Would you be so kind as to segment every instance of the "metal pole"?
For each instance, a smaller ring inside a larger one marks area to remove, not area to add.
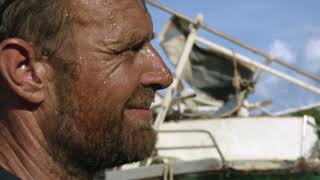
[[[301,150],[300,154],[301,158],[304,158],[305,154],[306,140],[307,136],[307,132],[308,116],[306,115],[304,115],[302,123],[302,127],[301,140],[301,147],[300,152]]]
[[[157,131],[163,122],[171,105],[173,98],[173,94],[175,90],[176,90],[183,73],[183,71],[189,59],[189,56],[195,41],[197,30],[193,28],[192,28],[187,40],[184,50],[180,59],[177,66],[174,80],[170,87],[168,88],[166,96],[165,96],[161,106],[160,111],[157,116],[154,125],[154,127]]]
[[[286,74],[279,71],[273,69],[265,65],[252,60],[247,57],[241,55],[236,53],[235,54],[230,50],[216,44],[212,42],[202,38],[198,37],[196,37],[196,42],[203,44],[209,47],[214,51],[219,53],[223,53],[225,56],[232,57],[234,56],[236,60],[241,62],[249,64],[258,68],[262,70],[270,73],[280,78],[288,81],[294,84],[311,91],[315,93],[320,94],[320,90],[319,88],[312,85],[306,83],[300,80],[290,76]]]
[[[171,9],[161,5],[157,3],[153,0],[146,0],[149,4],[164,11],[168,13],[176,16],[189,22],[194,25],[197,25],[202,28],[209,32],[214,34],[233,43],[250,51],[258,55],[262,56],[275,62],[285,67],[305,76],[318,82],[320,82],[320,77],[310,73],[296,66],[290,64],[286,62],[279,58],[275,57],[270,54],[264,52],[257,49],[230,36],[215,29],[214,29],[203,23],[198,23],[194,21],[188,17]]]

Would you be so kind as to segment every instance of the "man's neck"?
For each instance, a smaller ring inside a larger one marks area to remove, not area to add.
[[[10,119],[0,119],[0,166],[12,173],[23,179],[87,179],[82,176],[77,177],[68,175],[64,167],[61,166],[52,158],[43,134],[37,122],[33,116],[32,112],[14,111],[9,114]]]

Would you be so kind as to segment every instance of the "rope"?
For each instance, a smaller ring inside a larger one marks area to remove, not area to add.
[[[174,180],[174,171],[172,166],[171,165],[166,163],[164,166],[163,175],[163,180]]]
[[[233,85],[235,88],[235,92],[236,96],[238,96],[240,92],[241,75],[240,74],[238,70],[238,66],[236,58],[236,54],[234,50],[232,48],[232,54],[233,68],[234,66],[233,71]]]
[[[238,96],[241,90],[241,87],[243,87],[249,92],[247,93],[254,91],[254,84],[249,80],[242,78],[238,68],[238,63],[236,57],[236,53],[232,48],[232,58],[234,70],[233,68],[233,85],[235,88],[235,93],[238,98]]]

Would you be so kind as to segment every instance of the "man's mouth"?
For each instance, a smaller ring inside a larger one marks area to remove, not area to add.
[[[125,117],[129,120],[131,121],[146,122],[152,123],[153,119],[153,114],[151,109],[150,108],[152,103],[154,99],[155,92],[152,88],[148,88],[140,87],[137,90],[131,97],[128,101],[126,105],[125,112]]]
[[[153,121],[153,113],[151,109],[150,109],[152,101],[143,101],[145,102],[135,103],[131,103],[127,104],[125,111],[125,115],[127,119],[131,121],[144,122],[152,123]]]
[[[133,104],[127,105],[127,109],[133,109],[146,110],[150,110],[150,107],[152,102],[148,103],[150,102],[146,102],[142,104],[138,104],[132,105]]]
[[[132,121],[147,122],[152,123],[153,119],[153,115],[152,110],[148,107],[136,107],[134,108],[126,108],[124,113],[127,120]]]

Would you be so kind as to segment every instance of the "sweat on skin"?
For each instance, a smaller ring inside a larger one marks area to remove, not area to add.
[[[46,53],[39,47],[41,40],[25,39],[18,35],[5,38],[0,44],[0,166],[22,179],[91,179],[97,171],[144,159],[152,153],[156,140],[156,135],[151,125],[153,119],[150,107],[156,91],[168,87],[172,82],[172,75],[150,43],[153,33],[151,18],[142,0],[71,0],[58,2],[68,11],[64,15],[71,19],[68,25],[68,31],[52,54]],[[23,0],[14,0],[8,12],[19,5]],[[55,38],[49,39],[47,45],[55,44]],[[22,28],[36,27],[27,25]]]

